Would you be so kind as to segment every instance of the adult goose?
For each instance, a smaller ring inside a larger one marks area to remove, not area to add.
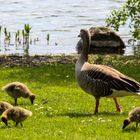
[[[96,101],[96,104],[94,112],[95,114],[98,113],[99,101],[101,97],[111,97],[113,98],[118,112],[122,112],[122,110],[118,102],[116,97],[118,97],[130,95],[140,95],[140,83],[129,77],[110,67],[103,65],[92,64],[88,63],[88,53],[90,45],[91,39],[91,37],[89,31],[81,28],[80,35],[79,35],[83,41],[83,48],[79,58],[76,63],[75,72],[76,70],[76,78],[79,85],[84,91],[94,96]]]

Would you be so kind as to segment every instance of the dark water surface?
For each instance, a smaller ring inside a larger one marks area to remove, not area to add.
[[[1,35],[0,50],[0,55],[15,54],[23,55],[25,53],[24,49],[22,45],[15,46],[15,38],[14,40],[15,33],[18,29],[22,30],[24,28],[24,24],[28,24],[32,27],[30,37],[30,39],[34,40],[35,38],[39,38],[38,42],[33,41],[30,45],[29,50],[29,55],[39,55],[54,54],[63,53],[67,54],[76,53],[75,47],[78,40],[77,36],[81,28],[89,28],[92,26],[105,26],[105,20],[112,9],[118,9],[124,4],[126,0],[85,0],[72,0],[68,1],[64,0],[0,0],[0,25],[7,28],[7,30],[11,32],[11,40],[10,45],[5,47],[4,42],[4,37],[3,30]],[[120,34],[122,38],[126,43],[130,36],[129,36],[127,27],[122,27],[119,32],[119,36]],[[125,55],[129,55],[134,54],[134,47],[127,47],[125,51]],[[50,41],[48,46],[46,42],[46,38],[47,34],[50,34]]]

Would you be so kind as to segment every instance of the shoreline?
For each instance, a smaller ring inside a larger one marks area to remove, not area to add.
[[[61,54],[63,55],[55,55],[37,56],[0,56],[0,66],[5,67],[14,67],[18,66],[22,67],[39,66],[51,64],[75,64],[80,55],[76,54],[68,55]],[[136,65],[140,65],[140,56],[131,56],[113,55],[89,55],[89,62],[92,63],[98,64],[113,65],[117,65],[121,64],[125,65],[130,64]]]

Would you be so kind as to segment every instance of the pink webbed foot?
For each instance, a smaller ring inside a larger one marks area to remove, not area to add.
[[[116,107],[116,112],[120,112],[121,113],[122,112],[122,108],[119,106]]]
[[[122,110],[122,109],[118,102],[116,97],[113,98],[113,99],[115,103],[116,107],[116,112],[120,112],[121,114]]]

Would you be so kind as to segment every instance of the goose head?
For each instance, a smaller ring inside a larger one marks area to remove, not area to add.
[[[82,29],[80,31],[80,34],[77,36],[81,37],[82,43],[83,41],[83,46],[82,50],[81,55],[86,57],[87,60],[87,58],[90,46],[91,40],[91,35],[89,31],[90,30]]]
[[[32,106],[33,104],[35,99],[35,95],[33,93],[32,95],[30,95],[29,99],[30,99]]]

